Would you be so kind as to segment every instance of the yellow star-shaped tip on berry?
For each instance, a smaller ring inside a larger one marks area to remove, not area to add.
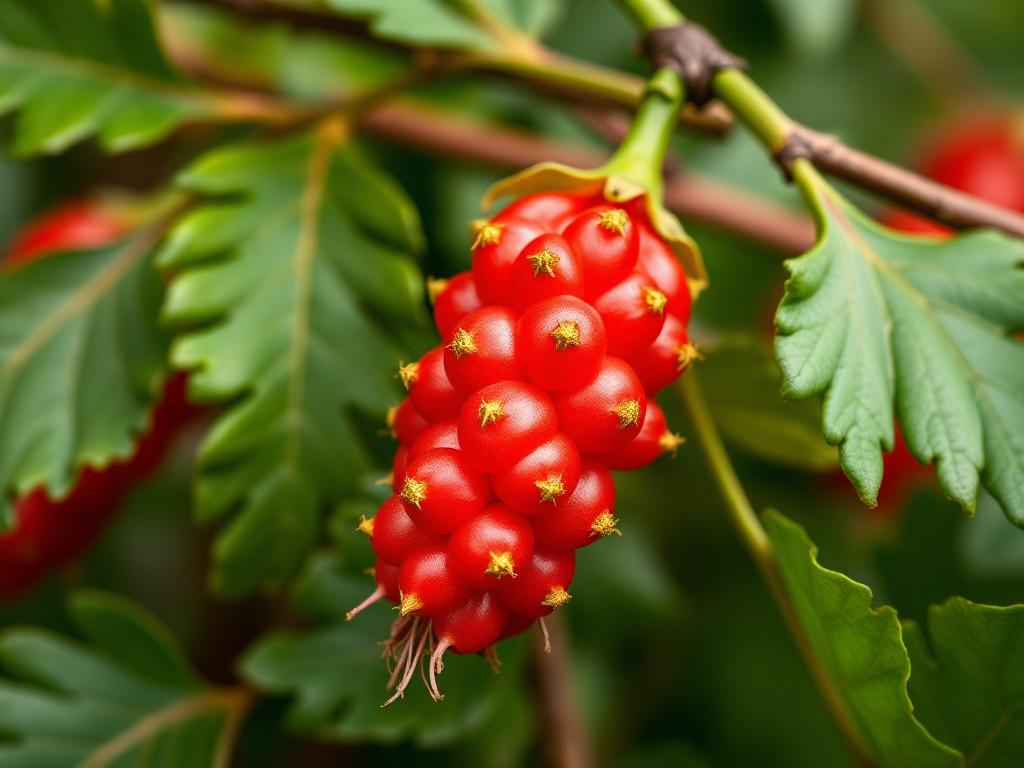
[[[494,245],[500,242],[503,230],[503,226],[499,224],[495,224],[485,220],[477,220],[472,223],[473,231],[473,242],[471,248],[475,250],[476,248],[487,245]]]
[[[623,400],[611,410],[619,419],[618,429],[624,429],[630,426],[638,424],[640,419],[640,406],[638,400]]]
[[[452,351],[457,360],[477,352],[477,346],[473,337],[472,333],[458,326],[453,336],[452,341],[448,344],[448,348]]]
[[[664,453],[671,453],[674,458],[676,456],[679,446],[685,442],[685,438],[673,432],[666,430],[659,438],[658,443],[660,450]]]
[[[624,234],[626,226],[629,222],[629,218],[627,214],[623,209],[615,208],[603,212],[599,214],[599,223],[601,227],[607,230],[621,235]]]
[[[565,604],[570,601],[571,596],[563,586],[553,586],[549,591],[541,605],[553,608],[557,608]]]
[[[419,362],[412,362],[407,364],[400,363],[398,375],[402,382],[404,387],[408,391],[411,385],[418,379],[419,369]]]
[[[606,537],[613,534],[621,536],[621,533],[617,527],[618,521],[607,508],[595,519],[591,526],[591,536],[597,536]]]
[[[533,275],[538,278],[542,273],[553,278],[560,259],[559,255],[548,249],[545,249],[537,253],[526,256],[527,260],[531,265],[533,269]]]
[[[506,415],[504,411],[502,402],[498,400],[491,401],[481,400],[478,410],[478,415],[480,422],[481,428],[485,428],[489,424],[495,423]]]
[[[695,345],[691,343],[687,343],[676,348],[675,351],[677,358],[677,369],[680,373],[687,369],[693,361],[704,359]]]
[[[374,518],[367,518],[363,515],[361,515],[357,528],[357,530],[372,538],[374,527]]]
[[[549,502],[553,504],[557,504],[557,498],[565,494],[566,492],[561,475],[551,475],[544,479],[535,481],[535,486],[539,489],[540,493],[541,503],[545,502]]]
[[[437,299],[444,291],[447,287],[449,282],[447,279],[441,278],[428,277],[426,281],[426,287],[429,300],[431,304],[436,303]]]
[[[665,294],[656,288],[645,286],[642,290],[644,300],[650,312],[656,315],[663,315],[667,304],[667,298]]]
[[[573,321],[562,321],[549,333],[555,341],[556,350],[564,350],[570,347],[579,346],[582,344],[581,333],[578,324]]]
[[[485,570],[485,574],[495,576],[499,578],[506,576],[516,578],[515,566],[511,552],[506,551],[502,552],[492,552],[489,552],[489,562]]]
[[[403,485],[400,494],[401,499],[408,503],[420,508],[422,503],[427,498],[427,483],[408,476],[403,479]]]
[[[407,615],[423,608],[424,604],[416,595],[400,593],[400,599],[397,609],[403,617]]]

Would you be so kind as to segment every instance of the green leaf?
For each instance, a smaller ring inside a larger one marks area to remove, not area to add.
[[[10,675],[0,681],[0,728],[9,738],[0,745],[0,765],[62,768],[72,765],[89,768],[131,764],[227,767],[237,728],[248,706],[248,695],[240,690],[219,690],[203,685],[188,666],[179,647],[156,619],[122,598],[86,591],[73,597],[70,614],[90,644],[86,645],[33,628],[14,628],[0,635],[0,663]]]
[[[764,524],[775,550],[776,559],[787,592],[793,603],[797,619],[825,676],[837,692],[867,755],[879,765],[903,768],[936,768],[961,765],[960,755],[934,738],[915,717],[907,689],[911,668],[895,610],[888,606],[872,608],[872,591],[842,574],[822,567],[816,560],[817,550],[801,527],[770,510],[764,517]]]
[[[380,642],[388,638],[390,625],[396,615],[386,603],[373,606],[351,621],[345,621],[344,611],[361,601],[373,588],[372,578],[348,576],[335,557],[321,556],[312,560],[308,571],[298,586],[296,600],[306,613],[321,617],[322,624],[304,631],[275,633],[262,639],[242,660],[241,673],[254,685],[266,691],[292,694],[296,697],[287,717],[290,727],[323,738],[344,741],[394,741],[410,737],[423,747],[447,742],[481,725],[508,696],[520,695],[519,687],[523,654],[522,641],[504,641],[500,647],[503,664],[500,676],[493,673],[481,657],[448,654],[438,682],[446,700],[435,703],[416,680],[403,699],[384,709],[380,706],[388,697],[386,664],[381,657]]]
[[[1015,534],[996,501],[987,493],[982,493],[979,499],[976,516],[960,529],[959,554],[971,574],[986,579],[1019,579],[1024,576],[1024,537]]]
[[[747,337],[734,336],[706,353],[706,359],[699,364],[701,378],[706,384],[708,406],[716,423],[730,442],[758,458],[787,467],[812,472],[822,472],[838,467],[838,452],[821,438],[819,411],[813,402],[788,402],[780,398],[781,378],[768,345]]]
[[[222,198],[197,207],[176,225],[159,259],[174,275],[165,306],[166,318],[186,328],[172,349],[173,364],[195,372],[190,378],[191,393],[199,399],[233,402],[208,434],[199,454],[198,509],[203,520],[214,520],[238,513],[216,544],[214,586],[228,594],[243,593],[262,584],[277,585],[292,574],[318,536],[320,512],[327,504],[341,500],[370,465],[355,419],[356,410],[380,415],[398,399],[394,372],[400,356],[393,328],[422,322],[422,278],[407,254],[421,246],[415,211],[396,188],[363,161],[332,122],[315,133],[273,142],[235,145],[206,154],[180,176],[180,184],[195,193]]]
[[[56,255],[0,275],[0,469],[0,483],[5,491],[2,517],[11,520],[10,499],[43,484],[58,498],[68,492],[81,465],[101,466],[131,454],[136,437],[148,422],[148,408],[166,373],[167,340],[156,323],[163,287],[150,261],[160,230],[155,225],[107,248]]]
[[[564,4],[558,0],[327,0],[327,5],[341,14],[367,19],[373,34],[381,38],[415,46],[481,50],[500,49],[510,37],[521,34],[534,35],[550,27],[564,9]]]
[[[919,718],[931,731],[966,755],[965,764],[969,766],[1010,768],[1024,764],[1024,657],[1019,653],[1024,635],[1024,605],[1001,607],[974,604],[962,598],[952,598],[944,604],[930,607],[928,626],[934,658],[918,625],[906,624],[904,632],[914,671],[910,679],[910,692],[915,702]]]
[[[791,275],[777,317],[776,355],[783,374],[785,396],[800,398],[823,393],[823,425],[826,439],[840,446],[841,465],[866,503],[875,504],[882,473],[881,449],[892,449],[894,402],[910,452],[922,463],[934,463],[942,489],[965,509],[973,512],[980,480],[1016,524],[1024,526],[1024,346],[1009,335],[1024,326],[1024,244],[990,230],[967,234],[946,241],[902,235],[879,226],[860,213],[806,163],[797,163],[796,178],[817,219],[820,240],[812,251],[786,263]]]
[[[13,146],[16,154],[58,153],[77,141],[95,135],[106,150],[119,152],[155,142],[187,120],[223,116],[228,105],[182,83],[167,62],[159,46],[147,0],[4,0],[0,5],[0,115],[20,110]]]

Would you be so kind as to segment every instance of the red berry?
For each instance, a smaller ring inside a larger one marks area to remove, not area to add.
[[[409,399],[405,398],[399,405],[388,410],[387,417],[387,424],[402,447],[409,447],[418,436],[430,423],[414,409]]]
[[[487,385],[504,380],[517,380],[523,378],[523,372],[516,353],[515,333],[517,318],[512,310],[503,306],[488,306],[468,315],[458,325],[449,340],[444,352],[444,365],[448,378],[460,395],[464,397]]]
[[[412,363],[402,366],[399,372],[413,406],[426,420],[433,422],[455,418],[459,412],[463,398],[456,391],[450,382],[445,371],[444,352],[443,347],[436,347],[425,354],[418,363]]]
[[[448,551],[450,562],[461,580],[475,589],[486,590],[496,589],[504,580],[517,578],[518,569],[528,563],[533,551],[534,536],[532,528],[525,517],[501,505],[494,504],[453,532],[448,542]]]
[[[531,617],[524,616],[514,613],[509,613],[505,626],[500,635],[499,639],[516,636],[524,632],[531,627],[538,618],[530,616]]]
[[[102,205],[85,201],[77,201],[60,206],[35,220],[18,234],[11,246],[5,259],[8,265],[25,264],[45,256],[68,250],[82,250],[106,246],[125,234],[129,226],[129,222]]]
[[[414,551],[424,548],[443,546],[442,540],[419,527],[409,516],[399,496],[394,494],[382,504],[373,518],[362,522],[359,528],[370,534],[371,547],[379,560],[398,566]]]
[[[654,400],[648,400],[646,414],[641,431],[632,441],[610,453],[601,456],[611,469],[621,471],[638,469],[649,464],[664,453],[675,453],[683,439],[669,430],[664,413]]]
[[[549,614],[557,607],[565,604],[571,597],[568,590],[575,572],[575,553],[571,551],[547,551],[537,550],[529,563],[521,569],[517,578],[504,582],[498,592],[499,600],[515,614],[533,620]]]
[[[374,572],[375,581],[378,586],[383,592],[385,598],[389,601],[398,604],[400,597],[398,582],[399,570],[397,566],[378,560],[375,565]]]
[[[399,608],[402,616],[412,613],[422,616],[434,616],[451,611],[463,604],[472,596],[472,591],[456,575],[444,547],[417,550],[410,555],[400,565],[398,581],[400,592]]]
[[[628,213],[619,207],[601,206],[585,210],[569,224],[563,234],[579,257],[583,265],[586,294],[588,298],[598,296],[628,276],[636,266],[638,258],[638,237],[637,230]]]
[[[525,515],[537,515],[561,506],[573,491],[579,479],[581,468],[580,454],[573,442],[563,434],[558,433],[512,466],[493,475],[491,479],[495,493],[509,507]]]
[[[448,420],[431,425],[421,432],[408,450],[408,462],[432,449],[439,448],[445,448],[459,450],[461,447],[458,440],[457,427],[457,422],[453,420]]]
[[[405,510],[416,525],[432,534],[447,534],[483,510],[490,498],[490,486],[486,477],[472,467],[465,452],[444,448],[429,450],[409,462],[399,491]]]
[[[616,358],[606,356],[601,368],[592,380],[578,389],[556,395],[555,400],[559,426],[576,444],[582,453],[605,453],[627,443],[637,435],[642,427],[647,401],[642,385],[630,366]]]
[[[544,234],[528,243],[518,256],[511,270],[508,303],[516,311],[521,312],[536,302],[555,296],[568,295],[582,297],[584,292],[582,268],[578,257],[563,238],[556,234]]]
[[[469,460],[482,472],[496,472],[511,466],[557,432],[557,419],[554,406],[546,394],[533,385],[519,382],[505,381],[483,388],[466,400],[459,419],[458,433],[460,444]]]
[[[501,221],[481,222],[476,226],[472,248],[472,272],[478,295],[485,305],[501,304],[509,291],[509,280],[513,264],[521,251],[530,241],[544,233],[544,228],[536,223],[528,220],[502,216]]]
[[[639,235],[639,268],[650,276],[659,290],[667,297],[666,313],[677,318],[685,325],[690,321],[692,305],[692,297],[687,279],[686,272],[667,243],[645,224],[638,227]]]
[[[400,487],[401,482],[407,465],[409,449],[399,445],[395,452],[392,463],[392,468],[391,483],[392,487]]]
[[[648,394],[652,396],[677,379],[698,356],[696,348],[690,343],[686,328],[677,318],[671,316],[666,318],[664,326],[655,342],[629,359],[634,371]]]
[[[620,357],[628,357],[636,354],[653,343],[661,331],[665,321],[667,298],[657,287],[649,276],[640,272],[635,272],[594,300],[594,306],[604,322],[607,336],[608,354]]]
[[[588,304],[572,296],[559,296],[542,301],[527,309],[520,319],[517,328],[517,349],[527,374],[532,381],[546,390],[574,389],[591,380],[601,366],[607,347],[604,324],[597,312]]]
[[[537,546],[558,551],[569,551],[587,546],[605,536],[618,532],[614,515],[615,499],[614,483],[610,472],[603,463],[593,460],[584,461],[579,481],[573,494],[557,508],[539,516],[533,520]]]
[[[880,222],[887,227],[903,232],[926,235],[945,236],[951,236],[955,231],[922,216],[899,210],[891,210],[881,215]]]
[[[550,231],[558,231],[581,211],[598,203],[598,197],[591,195],[583,195],[566,192],[541,192],[522,197],[508,205],[496,218],[498,222],[508,219],[530,220]]]
[[[433,625],[436,637],[444,649],[451,648],[458,653],[467,654],[480,652],[498,640],[507,623],[509,616],[508,610],[493,593],[485,592],[470,598],[465,604],[451,612],[433,618]]]
[[[467,271],[458,274],[446,281],[428,281],[428,290],[432,292],[443,286],[433,299],[433,312],[436,326],[442,338],[447,338],[462,319],[468,314],[484,306],[478,295],[472,273]]]

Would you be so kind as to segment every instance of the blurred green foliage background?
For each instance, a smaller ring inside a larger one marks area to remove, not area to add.
[[[843,766],[848,760],[774,606],[729,524],[696,445],[688,442],[677,456],[617,481],[623,537],[581,551],[573,601],[566,611],[572,642],[572,677],[600,763],[619,766]],[[746,434],[740,418],[730,440],[741,476],[757,508],[775,507],[805,526],[821,548],[821,562],[873,587],[877,602],[894,605],[902,617],[922,620],[927,606],[955,594],[995,605],[1024,602],[1024,540],[989,502],[969,521],[926,480],[905,502],[872,512],[862,507],[847,484],[826,472],[796,469],[766,430]],[[895,50],[877,11],[879,0],[691,0],[684,10],[748,59],[755,78],[793,117],[888,159],[911,162],[924,136],[970,104],[972,94],[938,87],[907,66],[906,51]],[[20,603],[0,607],[0,625],[29,621],[63,628],[62,593],[79,582],[124,592],[161,615],[181,637],[202,671],[216,679],[228,679],[235,658],[268,622],[292,621],[282,599],[217,602],[204,589],[210,534],[190,524],[190,456],[198,436],[193,434],[157,479],[136,492],[89,560]],[[740,352],[698,366],[720,420],[752,402],[791,416],[795,424],[815,423],[816,409],[770,405],[774,377],[763,353],[784,276],[780,254],[684,221],[703,248],[712,286],[696,305],[696,325],[710,346],[739,344]],[[514,687],[475,729],[454,742],[426,749],[407,743],[309,746],[283,734],[276,726],[284,704],[271,700],[247,724],[239,766],[398,765],[536,765],[545,749],[546,725],[515,677],[532,673],[510,670],[501,684]],[[0,157],[0,239],[7,240],[24,219],[63,200],[111,186],[150,190],[191,157],[208,137],[193,129],[159,147],[113,159],[86,144],[59,158],[22,164]],[[429,244],[424,273],[444,276],[468,266],[467,221],[477,216],[479,196],[501,174],[370,140],[374,155],[400,182],[419,207]],[[305,55],[295,55],[286,30],[270,30],[243,50],[223,46],[241,32],[216,15],[167,2],[167,19],[207,36],[240,69],[258,65],[281,86],[311,94],[339,87],[338,66],[353,83],[390,65],[380,54],[314,37]],[[914,4],[956,41],[990,90],[1011,101],[1024,95],[1024,4],[1010,0],[892,0]],[[607,146],[562,105],[510,84],[462,77],[457,82],[418,89],[418,98],[581,144]],[[645,63],[634,54],[634,34],[610,2],[569,0],[545,40],[560,52],[641,74]],[[752,141],[738,130],[726,141],[679,135],[674,148],[686,166],[791,204],[795,197]],[[686,419],[670,390],[663,402],[675,430],[688,434]],[[828,453],[816,430],[807,430],[806,454]],[[382,437],[377,448],[383,467],[391,446]],[[908,30],[903,45],[919,44]]]

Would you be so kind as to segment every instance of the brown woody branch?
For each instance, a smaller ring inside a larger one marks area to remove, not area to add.
[[[571,676],[571,663],[567,629],[563,616],[557,611],[545,618],[547,637],[536,632],[534,654],[540,709],[540,721],[543,734],[543,742],[548,745],[551,765],[561,768],[589,768],[593,762],[589,739],[575,698],[576,692]],[[545,647],[546,639],[551,645]]]

